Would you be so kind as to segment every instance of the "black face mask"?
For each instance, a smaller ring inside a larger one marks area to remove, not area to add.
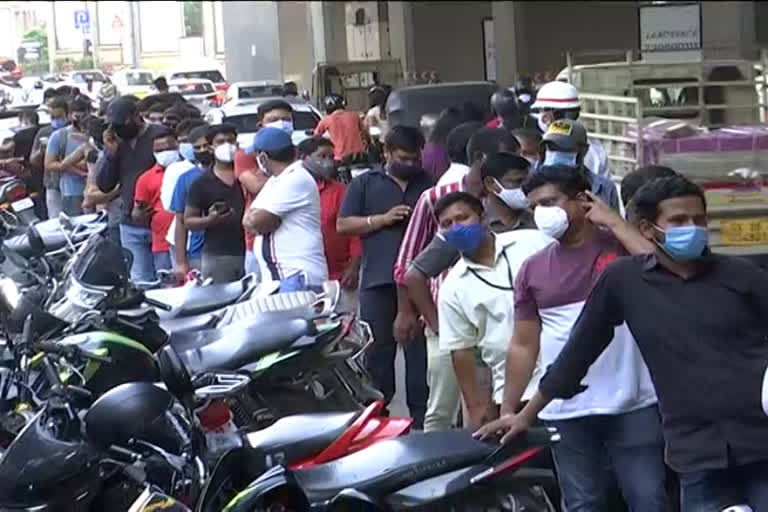
[[[419,165],[413,165],[401,163],[402,162],[393,161],[388,164],[387,169],[390,174],[399,179],[408,180],[423,172],[423,168]]]
[[[196,161],[205,166],[209,166],[213,163],[214,157],[213,153],[209,151],[195,151],[194,154]]]
[[[114,130],[117,136],[124,140],[130,140],[134,138],[138,134],[139,128],[137,124],[133,121],[129,121],[128,123],[121,125],[115,125]]]

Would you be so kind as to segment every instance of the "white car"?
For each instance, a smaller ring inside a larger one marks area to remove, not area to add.
[[[78,88],[82,93],[92,98],[98,98],[102,86],[107,80],[106,76],[99,70],[81,70],[62,73],[58,76],[64,81],[61,85],[67,85]],[[89,81],[91,85],[89,89]]]
[[[321,113],[311,104],[300,98],[266,97],[253,100],[242,100],[228,103],[217,109],[210,110],[204,119],[211,124],[232,123],[238,130],[238,142],[241,148],[246,148],[250,146],[258,128],[257,110],[260,104],[272,100],[280,100],[287,101],[293,109],[293,118],[294,130],[292,136],[292,140],[295,145],[312,136],[315,128],[322,117]]]
[[[169,93],[178,93],[182,95],[187,102],[197,108],[204,115],[213,107],[217,106],[217,92],[214,84],[210,80],[196,79],[181,79],[168,81]]]
[[[215,65],[200,65],[193,66],[174,68],[168,71],[164,74],[169,82],[179,80],[190,80],[195,79],[212,81],[217,91],[226,92],[228,84],[222,72]]]
[[[281,83],[268,81],[251,81],[247,82],[236,82],[230,85],[227,91],[225,102],[227,103],[242,100],[253,99],[267,97],[273,97],[281,95],[283,87]]]
[[[154,74],[151,70],[143,69],[127,69],[114,72],[111,78],[112,83],[117,89],[119,95],[133,95],[141,99],[153,93],[153,81],[155,78]]]

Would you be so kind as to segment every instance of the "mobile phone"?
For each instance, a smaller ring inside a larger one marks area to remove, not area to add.
[[[222,201],[217,201],[219,202],[215,202],[211,207],[211,211],[212,210],[220,214],[226,213],[230,208],[229,207],[226,203]]]

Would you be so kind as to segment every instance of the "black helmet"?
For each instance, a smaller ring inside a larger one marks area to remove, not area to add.
[[[389,95],[391,91],[391,87],[384,85],[378,84],[373,86],[368,90],[368,94],[369,102],[371,107],[376,106],[384,106]]]
[[[519,110],[518,100],[516,94],[508,89],[503,89],[494,93],[491,98],[491,106],[495,114],[503,118],[518,116]]]
[[[327,112],[332,112],[336,110],[341,109],[345,107],[345,101],[343,97],[337,94],[328,94],[324,99],[324,107]]]

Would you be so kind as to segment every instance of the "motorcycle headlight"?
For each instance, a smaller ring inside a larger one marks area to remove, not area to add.
[[[2,278],[0,281],[0,292],[3,296],[6,302],[11,309],[15,309],[19,302],[20,294],[17,283],[13,279],[9,278]]]
[[[67,285],[66,295],[69,301],[82,308],[89,309],[94,309],[102,303],[108,297],[108,291],[98,288],[85,286],[72,276],[70,276]]]

